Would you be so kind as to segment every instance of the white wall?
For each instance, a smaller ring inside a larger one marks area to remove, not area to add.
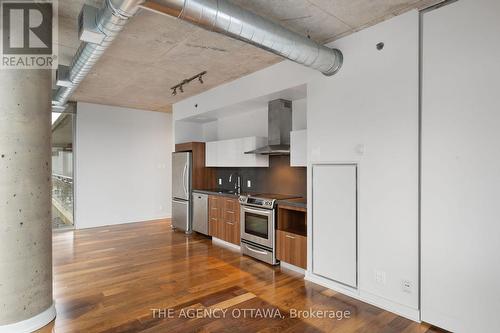
[[[216,121],[217,127],[217,140],[223,140],[237,138],[254,136],[267,137],[268,133],[268,115],[267,108],[262,108],[233,116],[220,118]]]
[[[498,97],[500,72],[500,2],[496,0],[462,0],[424,14],[423,80],[422,177],[422,319],[455,332],[498,332],[500,325],[500,222],[500,101]]]
[[[197,142],[204,141],[204,128],[202,123],[193,122],[189,121],[175,121],[174,132],[175,144],[189,142]]]
[[[171,216],[171,155],[173,148],[172,118],[170,114],[83,103],[78,103],[76,128],[75,213],[76,229],[165,218]]]
[[[342,163],[355,162],[358,166],[358,277],[360,296],[377,301],[389,300],[393,308],[408,316],[418,316],[418,258],[419,254],[418,235],[418,13],[413,11],[344,38],[333,44],[344,52],[344,66],[337,75],[313,80],[308,87],[308,141],[310,164],[326,162]],[[413,287],[410,294],[402,290],[403,280],[409,280]],[[381,284],[375,281],[375,272],[383,272],[386,282]],[[376,49],[377,42],[385,42],[385,47],[381,52]]]
[[[286,61],[186,100],[174,105],[174,118],[179,119],[191,116],[202,109],[207,112],[249,99],[307,83],[307,103],[302,102],[308,119],[298,126],[308,126],[308,146],[309,164],[320,162],[359,162],[359,203],[358,250],[359,290],[348,290],[330,281],[313,275],[310,266],[307,278],[414,319],[418,319],[418,140],[418,13],[413,11],[339,40],[336,44],[344,53],[345,65],[339,73],[331,77],[325,77],[320,73]],[[385,272],[386,284],[375,283],[375,270]],[[411,293],[402,292],[402,280],[409,280],[413,285]],[[383,51],[376,51],[376,44],[383,41],[386,45]],[[315,238],[310,229],[309,240]],[[193,107],[194,103],[199,105],[198,110]]]
[[[292,103],[292,118],[293,116],[292,125],[292,130],[295,130],[294,131],[307,129],[307,98],[303,98],[303,99],[294,100]]]
[[[234,115],[219,117],[218,119],[205,123],[198,123],[191,121],[178,120],[175,123],[176,143],[195,141],[201,141],[205,142],[255,136],[262,137],[268,137],[268,107],[263,107],[252,110],[243,112],[239,112]],[[307,129],[307,98],[302,99],[294,100],[292,104],[293,130]]]
[[[239,103],[256,99],[267,96],[300,86],[307,82],[311,79],[321,77],[322,73],[307,68],[289,61],[284,61],[277,64],[217,87],[198,95],[190,97],[173,105],[173,116],[174,120],[178,120],[195,116],[199,116],[210,111],[227,108]]]

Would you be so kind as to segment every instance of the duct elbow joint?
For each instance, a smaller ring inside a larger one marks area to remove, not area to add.
[[[331,76],[337,73],[341,68],[343,64],[343,54],[340,50],[336,49],[330,49],[333,56],[333,61],[331,65],[327,70],[321,72],[326,76]]]

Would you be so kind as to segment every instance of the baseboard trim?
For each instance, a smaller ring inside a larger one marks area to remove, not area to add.
[[[28,319],[16,323],[5,325],[0,325],[0,333],[10,333],[14,332],[19,333],[28,333],[33,332],[45,326],[51,322],[56,316],[56,311],[54,303],[48,308],[48,309],[37,315]]]
[[[283,261],[280,261],[280,265],[282,269],[288,270],[304,275],[306,274],[306,271],[302,268],[288,263]]]
[[[99,228],[104,228],[123,225],[141,223],[163,222],[169,222],[171,221],[171,217],[159,217],[155,218],[151,218],[137,221],[138,220],[129,221],[125,221],[117,223],[93,225],[82,227],[79,226],[77,221],[74,222],[76,222],[74,228],[68,230],[81,230]]]
[[[240,246],[224,241],[224,240],[213,237],[212,236],[212,240],[213,244],[219,245],[223,247],[224,247],[240,252],[241,250]]]
[[[315,283],[361,301],[380,308],[416,322],[420,323],[420,311],[410,307],[389,300],[362,290],[356,289],[352,289],[323,277],[318,276],[310,272],[306,272],[304,279],[311,282]]]

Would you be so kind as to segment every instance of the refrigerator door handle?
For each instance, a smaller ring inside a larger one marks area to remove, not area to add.
[[[183,185],[184,191],[189,201],[189,199],[188,195],[189,195],[187,188],[187,170],[188,166],[187,163],[184,167],[183,174]]]

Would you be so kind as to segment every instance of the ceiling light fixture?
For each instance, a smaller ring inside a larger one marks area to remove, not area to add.
[[[187,79],[182,80],[181,82],[174,86],[170,88],[172,91],[172,95],[175,96],[177,95],[177,90],[178,88],[181,93],[185,92],[183,86],[190,83],[191,82],[197,78],[200,84],[204,84],[203,76],[207,74],[207,71],[203,71],[203,72],[197,74]]]

